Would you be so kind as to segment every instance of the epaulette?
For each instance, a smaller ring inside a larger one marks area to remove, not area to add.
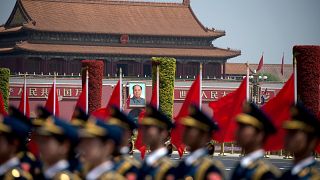
[[[127,162],[128,161],[134,166],[138,168],[142,167],[141,166],[141,163],[136,159],[132,157],[126,156],[124,156],[124,158]]]
[[[165,179],[165,175],[167,174],[170,169],[175,167],[174,163],[167,157],[162,157],[164,158],[159,159],[159,169],[155,176],[155,179],[158,180]]]
[[[297,174],[301,178],[308,176],[311,179],[319,179],[320,177],[320,172],[316,169],[318,168],[312,167],[307,167],[305,168]]]
[[[36,161],[36,158],[31,152],[27,151],[26,152],[22,151],[20,152],[16,155],[19,159],[25,158],[24,157],[26,156],[27,157],[32,161]]]
[[[269,172],[273,174],[276,177],[280,177],[281,175],[280,169],[279,171],[275,166],[260,159],[261,160],[256,161],[256,163],[253,163],[256,165],[256,169],[253,175],[253,178],[251,179],[261,179],[261,177],[265,174]]]
[[[54,176],[53,180],[80,180],[80,177],[78,175],[74,174],[69,171],[63,171],[61,172],[60,172]]]
[[[20,168],[14,168],[10,170],[5,174],[4,179],[5,180],[19,179],[32,180],[33,178],[31,174],[25,171],[24,171]]]
[[[221,176],[224,177],[224,173],[223,175],[224,169],[224,165],[220,161],[213,159],[210,158],[206,156],[202,158],[200,158],[198,162],[200,163],[199,166],[198,170],[195,176],[195,179],[206,179],[205,175],[209,168],[213,166],[219,170],[219,173],[221,173]]]
[[[110,171],[111,172],[106,172],[101,175],[98,179],[101,180],[125,180],[126,178],[122,175],[116,172]]]

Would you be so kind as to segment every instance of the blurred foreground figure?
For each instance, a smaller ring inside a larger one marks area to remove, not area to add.
[[[122,175],[118,174],[115,170],[115,164],[114,160],[113,155],[120,147],[121,140],[122,136],[122,129],[116,126],[109,125],[99,120],[95,119],[91,117],[87,122],[83,128],[79,130],[80,142],[78,149],[80,150],[80,157],[83,162],[84,172],[84,179],[92,180],[97,179],[113,179],[117,180],[125,179]]]
[[[293,106],[291,112],[291,120],[287,121],[282,126],[287,130],[287,134],[285,140],[285,148],[289,151],[293,153],[294,157],[294,163],[292,168],[288,171],[284,173],[281,179],[291,180],[302,179],[320,179],[320,174],[316,166],[316,161],[312,154],[319,140],[320,134],[320,123],[316,116],[314,115],[300,103],[297,103],[297,105]]]
[[[74,170],[70,163],[75,157],[75,148],[78,142],[77,129],[64,121],[52,116],[49,116],[42,125],[36,128],[36,140],[39,149],[40,157],[43,163],[43,174],[45,179],[80,179],[77,175],[73,173]]]
[[[142,127],[142,131],[144,144],[148,145],[150,147],[151,153],[146,157],[144,162],[139,172],[138,179],[142,180],[147,179],[174,179],[173,170],[174,172],[174,166],[170,159],[167,157],[168,151],[165,145],[166,138],[168,137],[170,130],[173,126],[171,119],[169,118],[161,112],[157,110],[151,106],[146,107],[146,112],[145,116],[140,123]]]
[[[176,171],[176,179],[193,179],[197,180],[208,179],[224,179],[223,170],[224,172],[224,167],[222,163],[209,157],[207,145],[212,139],[212,133],[218,129],[218,125],[198,108],[195,106],[191,106],[189,111],[190,113],[188,117],[182,118],[182,123],[185,127],[183,138],[184,144],[189,147],[191,154],[182,161],[179,165]]]
[[[24,170],[21,165],[20,160],[17,156],[17,152],[24,151],[26,144],[26,139],[31,129],[26,125],[19,120],[11,117],[4,117],[0,114],[0,179],[18,179],[22,180],[27,179],[33,179],[30,173]]]
[[[128,146],[128,144],[132,143],[131,137],[132,137],[133,132],[137,127],[137,126],[134,121],[116,107],[111,107],[110,110],[110,117],[107,121],[108,124],[114,125],[119,127],[123,130],[122,141],[121,139],[120,149],[114,154],[115,156],[114,161],[115,159],[115,169],[118,173],[122,175],[128,179],[136,179],[139,169],[141,166],[139,161],[138,161],[134,158],[129,156],[130,149]]]
[[[243,112],[236,117],[236,120],[238,124],[238,128],[236,134],[236,138],[239,145],[244,149],[245,155],[235,169],[232,176],[231,180],[246,179],[275,179],[279,178],[281,174],[279,170],[274,166],[263,160],[265,153],[263,149],[263,145],[266,140],[268,136],[276,132],[276,130],[270,119],[253,103],[249,103],[244,105]]]

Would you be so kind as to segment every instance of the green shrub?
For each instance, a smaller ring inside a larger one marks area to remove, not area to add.
[[[4,101],[4,105],[7,111],[8,109],[9,93],[9,86],[10,70],[7,68],[0,68],[0,91],[2,91],[2,93]]]
[[[174,94],[174,83],[175,79],[176,63],[176,59],[172,58],[164,57],[153,57],[152,60],[152,80],[153,84],[156,83],[156,66],[159,65],[159,97],[159,105],[161,110],[167,115],[172,118],[173,114]]]

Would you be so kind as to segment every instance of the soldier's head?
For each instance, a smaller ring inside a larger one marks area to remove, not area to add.
[[[0,115],[0,164],[4,163],[5,162],[12,157],[17,153],[25,148],[26,143],[25,139],[29,136],[28,135],[31,130],[31,128],[19,120],[15,118],[9,117],[4,117]]]
[[[164,144],[165,141],[169,134],[170,129],[173,127],[172,120],[160,111],[159,111],[155,108],[151,106],[147,106],[146,108],[146,112],[144,118],[139,122],[139,126],[141,127],[143,138],[144,143],[150,146],[150,148],[151,148],[156,145],[160,144]]]
[[[80,140],[79,148],[80,152],[81,158],[84,162],[92,167],[94,167],[109,159],[111,159],[113,154],[117,151],[121,143],[122,129],[118,127],[113,125],[109,125],[100,120],[95,119],[91,116],[83,129],[79,130]]]
[[[141,96],[142,90],[142,86],[141,86],[137,84],[133,86],[133,94],[135,98],[140,98]]]
[[[308,153],[310,154],[315,148],[317,144],[320,137],[320,133],[319,131],[320,127],[320,123],[316,116],[306,108],[303,104],[299,102],[291,108],[291,120],[286,121],[283,126],[287,131],[285,142],[285,147],[288,151],[293,152],[295,156],[302,156]]]
[[[182,125],[184,125],[183,142],[188,146],[189,146],[191,151],[195,151],[196,149],[204,147],[212,138],[212,134],[213,132],[219,130],[218,126],[216,122],[210,118],[196,106],[192,105],[189,109],[189,114],[187,117],[183,117],[181,120]]]
[[[251,103],[246,103],[243,108],[243,113],[239,114],[236,118],[236,119],[238,126],[236,133],[236,137],[237,141],[241,147],[245,149],[248,153],[251,151],[262,148],[263,144],[266,141],[267,137],[271,134],[273,134],[277,131],[271,121],[263,111],[258,108],[255,104]]]
[[[107,122],[108,124],[117,126],[123,129],[122,143],[120,144],[123,146],[127,146],[128,144],[128,140],[131,139],[133,132],[137,127],[136,122],[135,124],[134,120],[129,117],[124,113],[120,111],[120,109],[114,106],[113,106],[109,108],[110,112],[110,117],[108,117]]]
[[[74,149],[78,141],[78,136],[76,128],[64,121],[50,115],[41,125],[36,128],[36,137],[35,139],[38,145],[41,158],[45,164],[50,166],[62,159],[69,159],[74,157],[75,153]]]

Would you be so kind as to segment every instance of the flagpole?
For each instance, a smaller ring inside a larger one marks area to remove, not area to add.
[[[246,100],[248,103],[250,99],[249,96],[249,91],[250,93],[249,88],[249,64],[247,60],[246,67],[247,65],[246,72]]]
[[[200,87],[200,91],[199,94],[200,92],[199,98],[200,96],[199,103],[199,107],[201,110],[202,104],[202,71],[203,67],[201,62],[200,64],[200,85],[199,89]]]
[[[282,83],[284,83],[284,51],[283,53],[282,60],[281,69],[282,73],[281,71],[282,77]]]
[[[260,76],[263,76],[264,72],[264,67],[262,65],[262,75]],[[262,56],[263,60],[264,61],[264,52],[262,52]],[[263,61],[263,65],[264,63]]]
[[[23,101],[24,105],[23,112],[25,116],[26,114],[26,93],[27,95],[26,89],[27,91],[26,84],[26,74],[24,74],[24,91],[23,89],[24,93],[24,100],[23,98],[24,102]]]
[[[297,63],[296,56],[297,55],[293,54],[293,58],[294,70],[294,102],[296,105],[297,101]]]
[[[123,110],[122,103],[122,87],[123,89],[122,84],[122,70],[121,66],[119,72],[120,70],[120,85],[119,83],[120,87],[119,90],[120,88],[120,94],[119,92],[120,98],[120,110],[122,111]]]
[[[157,102],[156,107],[158,110],[159,108],[159,65],[157,65],[157,69],[156,80],[156,84],[157,90],[156,88],[157,97],[156,104]]]
[[[54,71],[54,80],[53,84],[54,82],[53,89],[53,114],[55,117],[56,109],[56,74]]]
[[[86,87],[85,88],[86,92],[85,96],[86,94],[86,109],[85,110],[87,115],[88,113],[89,108],[88,101],[88,95],[89,91],[88,88],[89,80],[88,67],[86,70],[86,81],[85,85]]]

